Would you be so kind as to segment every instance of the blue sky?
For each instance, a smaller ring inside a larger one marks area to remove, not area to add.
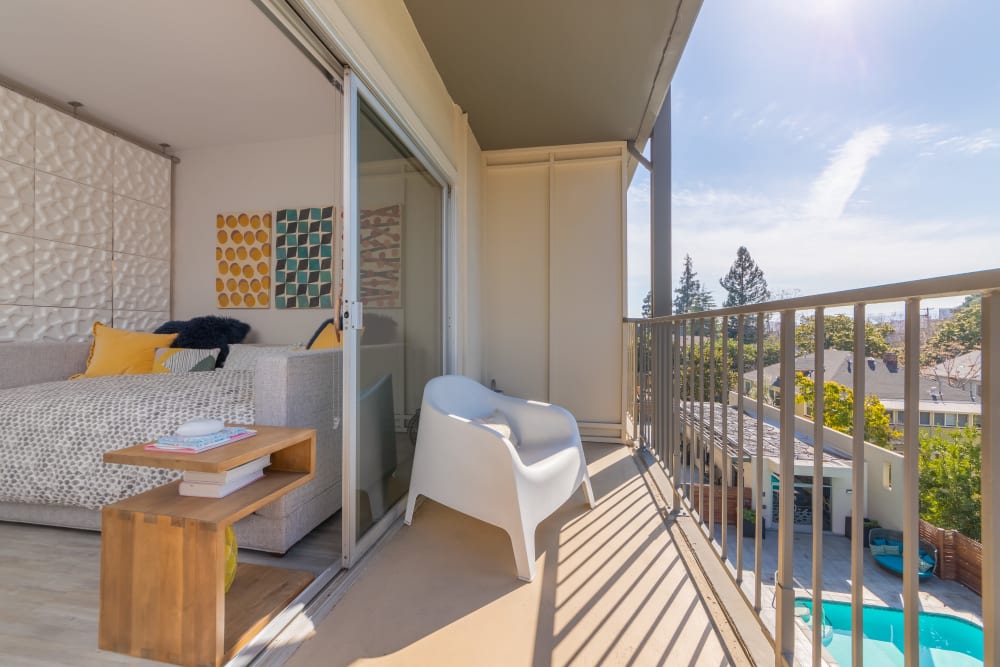
[[[673,81],[673,254],[675,282],[685,253],[691,253],[698,276],[723,301],[718,279],[729,269],[739,245],[745,245],[764,271],[773,292],[808,294],[1000,267],[1000,38],[1000,2],[989,0],[909,3],[902,0],[706,0]],[[648,247],[648,175],[640,166],[629,191],[629,313],[637,314],[649,284]]]

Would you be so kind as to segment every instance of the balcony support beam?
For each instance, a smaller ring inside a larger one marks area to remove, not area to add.
[[[904,425],[903,448],[903,561],[904,659],[906,667],[918,667],[920,654],[919,644],[918,552],[919,532],[919,430],[920,316],[920,299],[914,298],[905,302],[904,365]]]
[[[863,523],[866,497],[864,428],[865,424],[865,379],[866,357],[865,318],[866,312],[864,302],[854,305],[853,381],[852,486],[851,588],[851,612],[852,666],[863,667],[863,577],[864,561],[863,542],[864,538]]]
[[[1000,293],[987,291],[982,298],[982,381],[982,489],[981,502],[983,558],[982,563],[982,611],[984,634],[984,665],[996,665],[1000,659],[1000,651],[997,644],[1000,633],[1000,611],[997,607],[997,593],[1000,588],[1000,559],[996,558],[1000,533],[1000,513],[996,509],[1000,500],[997,483],[1000,478],[1000,367]],[[907,417],[912,409],[907,407]]]
[[[813,472],[812,501],[813,523],[812,549],[813,555],[812,581],[813,595],[812,617],[820,619],[819,623],[812,623],[812,663],[814,667],[822,666],[823,604],[823,518],[824,508],[823,489],[825,430],[825,310],[821,307],[815,310],[814,369],[813,375],[814,391],[813,418],[814,422],[813,437]]]
[[[783,311],[780,315],[780,380],[781,390],[779,448],[780,501],[779,505],[778,546],[778,568],[776,584],[776,607],[775,648],[777,667],[794,665],[795,627],[794,607],[795,599],[793,576],[793,546],[795,479],[795,402],[794,398],[795,362],[795,311]],[[764,393],[758,375],[758,398]],[[758,341],[763,339],[763,326],[757,331]],[[763,422],[762,413],[758,412],[758,425]],[[759,369],[763,364],[763,359],[758,357]],[[759,345],[758,354],[762,352]]]

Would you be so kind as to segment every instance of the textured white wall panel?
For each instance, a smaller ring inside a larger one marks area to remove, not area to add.
[[[121,139],[114,138],[114,189],[115,193],[145,202],[166,209],[170,204],[170,186],[171,164],[169,159],[138,147]]]
[[[29,237],[0,233],[0,304],[31,304],[33,297],[33,240]]]
[[[89,339],[92,334],[94,322],[101,322],[108,325],[111,321],[112,315],[110,309],[88,309],[43,307],[34,309],[33,318],[34,339],[48,341],[80,341]]]
[[[29,306],[11,305],[0,305],[0,342],[23,341],[29,341],[35,339],[34,312],[35,308]]]
[[[114,198],[114,251],[163,259],[169,259],[171,238],[170,219],[170,209],[157,207],[116,194]]]
[[[37,169],[109,191],[112,184],[112,135],[71,116],[42,105],[36,105],[35,164]]]
[[[0,159],[8,160],[31,167],[34,163],[34,125],[35,103],[29,99],[5,88],[0,87]]]
[[[0,231],[22,234],[31,234],[33,222],[34,192],[34,171],[29,168],[6,161],[0,160]]]
[[[38,238],[35,242],[34,304],[72,308],[94,308],[107,309],[112,307],[111,290],[112,280],[111,253],[103,250],[59,243]]]
[[[114,313],[114,327],[116,328],[140,331],[152,331],[170,319],[168,312],[154,312],[138,311],[116,310]]]
[[[73,244],[110,250],[112,239],[112,196],[109,192],[37,171],[35,185],[35,237]]]
[[[148,311],[163,312],[170,310],[170,267],[168,261],[123,254],[114,254],[114,310]]]

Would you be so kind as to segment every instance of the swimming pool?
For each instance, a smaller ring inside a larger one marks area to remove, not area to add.
[[[921,611],[919,635],[921,655],[920,664],[938,667],[977,667],[983,665],[983,631],[981,627],[957,617]],[[865,665],[903,665],[903,615],[902,610],[865,605],[863,613],[864,631],[863,654]],[[851,608],[850,603],[823,601],[824,627],[824,645],[832,657],[842,666],[851,666]],[[796,598],[796,606],[809,610],[799,617],[812,628],[811,598]]]

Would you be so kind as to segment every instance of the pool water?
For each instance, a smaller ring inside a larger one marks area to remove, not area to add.
[[[981,627],[957,617],[921,611],[919,627],[920,659],[918,664],[939,667],[970,667],[983,665],[983,631]],[[902,610],[865,605],[863,612],[864,639],[863,644],[863,657],[866,665],[904,665],[903,643],[904,631]],[[842,666],[851,666],[851,607],[850,603],[823,601],[824,624],[823,642],[830,655]],[[796,606],[809,610],[799,615],[812,628],[811,599],[796,599]]]

